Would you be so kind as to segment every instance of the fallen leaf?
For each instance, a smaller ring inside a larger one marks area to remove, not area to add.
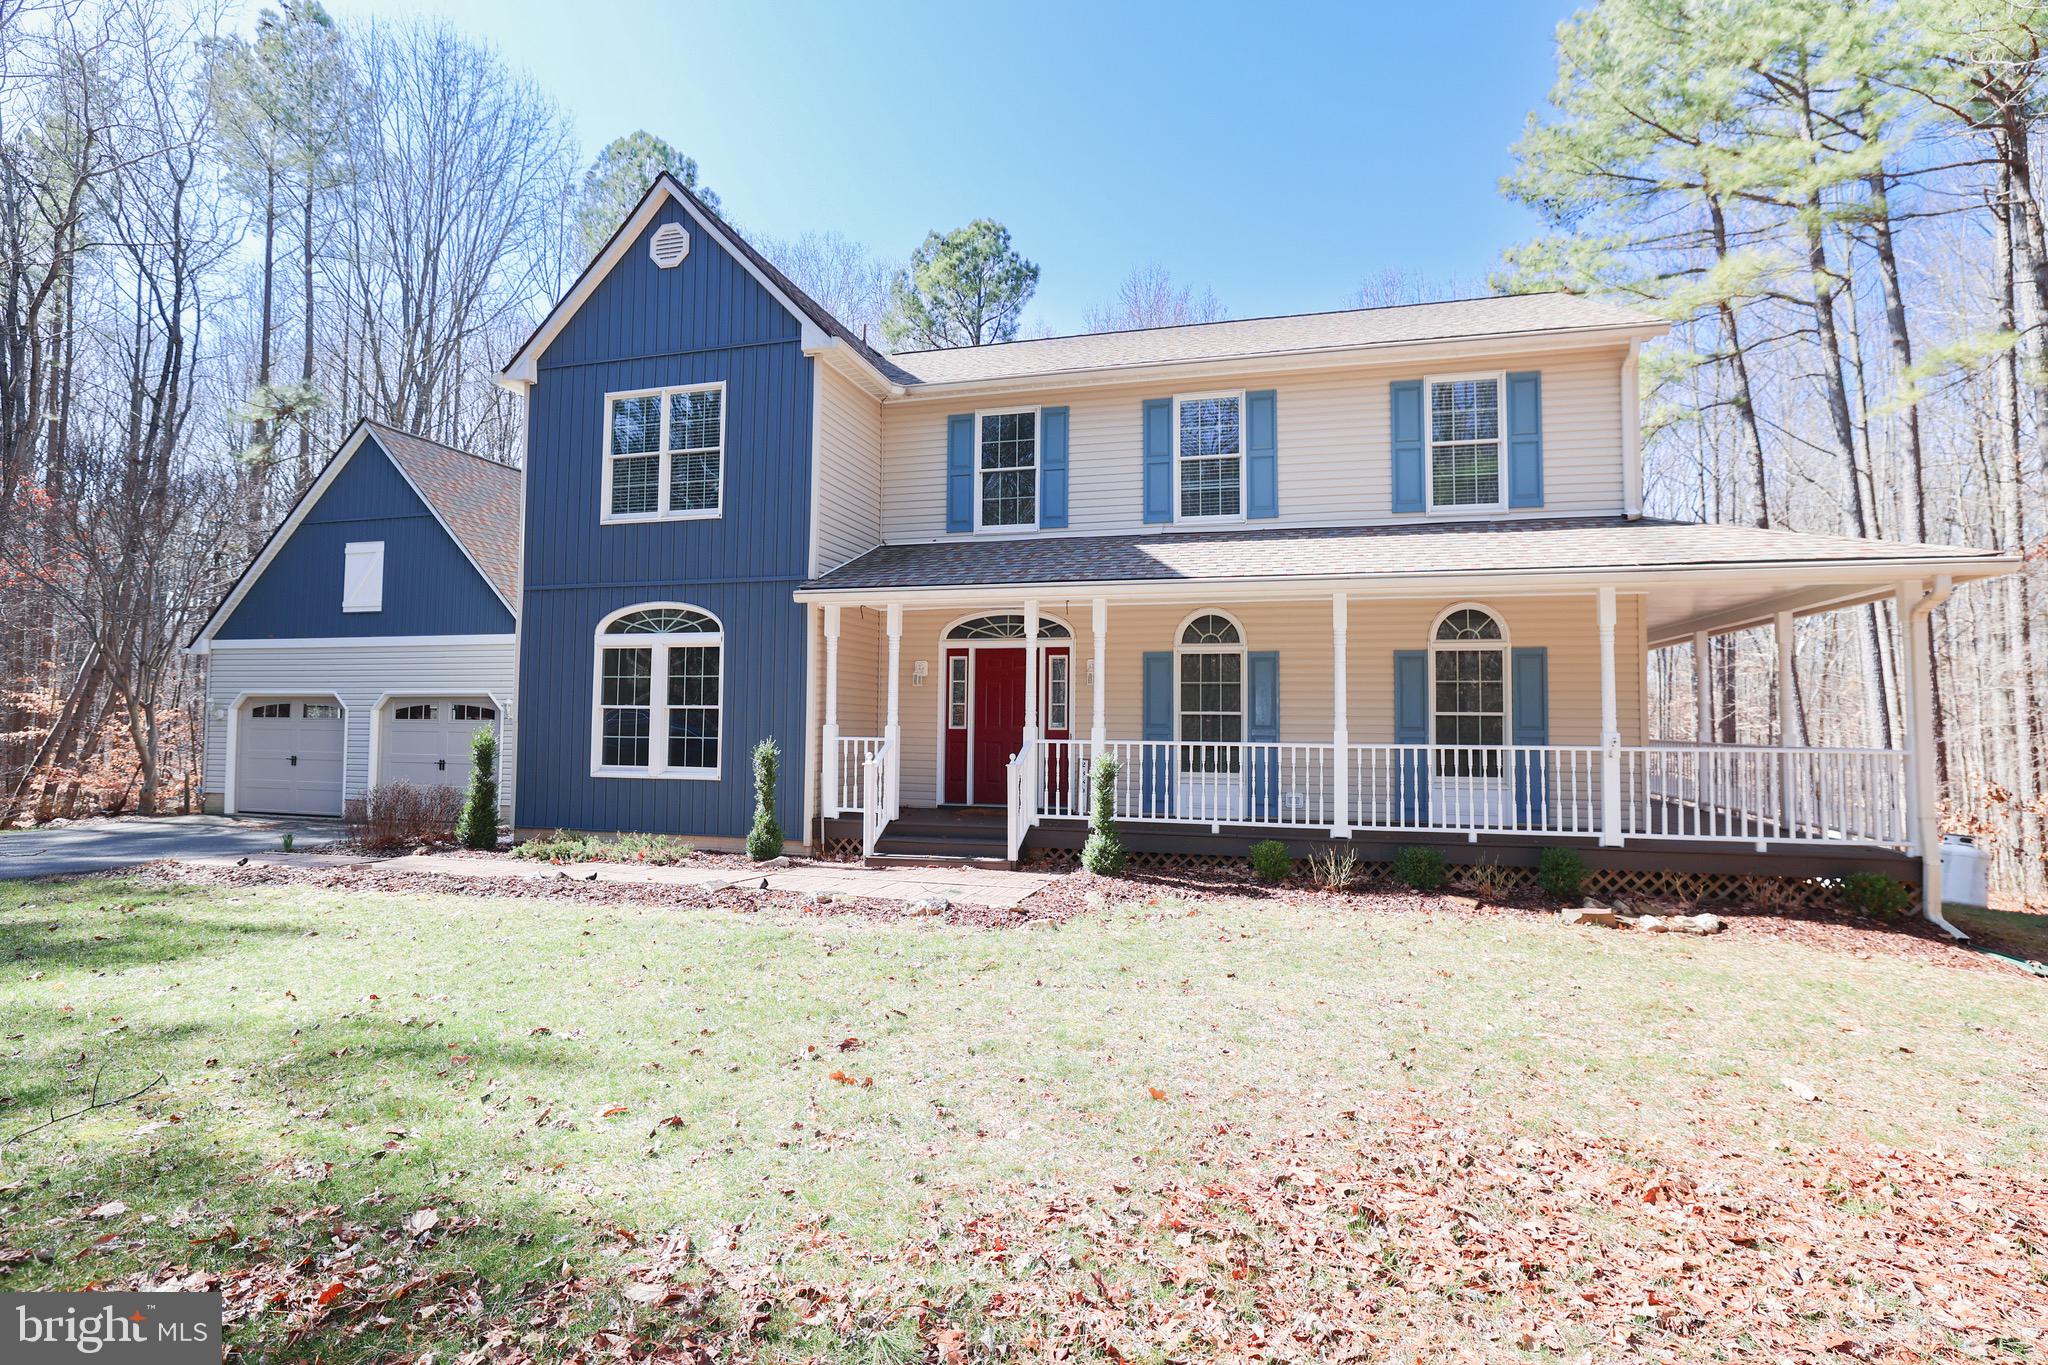
[[[1155,1086],[1148,1086],[1149,1093],[1152,1100],[1162,1102],[1167,1100],[1168,1096],[1166,1091]]]
[[[600,1117],[609,1117],[628,1113],[628,1107],[622,1104],[612,1104],[604,1108],[600,1113]]]
[[[324,1307],[330,1305],[345,1292],[346,1287],[343,1281],[336,1280],[325,1287],[317,1297],[318,1305]]]
[[[404,1220],[403,1226],[408,1235],[417,1237],[434,1228],[438,1223],[438,1212],[432,1206],[415,1211]]]
[[[86,1216],[90,1218],[101,1219],[117,1217],[128,1212],[129,1208],[124,1202],[116,1200],[103,1203],[89,1210]]]

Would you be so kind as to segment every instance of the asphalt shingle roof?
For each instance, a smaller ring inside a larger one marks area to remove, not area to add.
[[[1713,524],[1695,524],[1615,516],[1323,528],[1273,528],[1092,536],[1062,536],[881,546],[805,586],[817,590],[1408,576],[1485,571],[1726,567],[1794,560],[1815,565],[1994,558],[1990,551]]]
[[[1540,293],[1049,338],[982,346],[894,354],[888,360],[917,384],[980,382],[1172,363],[1216,361],[1341,349],[1614,327],[1661,328],[1667,324],[1648,314],[1565,293]]]
[[[377,442],[408,476],[501,595],[515,610],[519,599],[519,565],[520,471],[514,467],[373,421],[365,421]]]

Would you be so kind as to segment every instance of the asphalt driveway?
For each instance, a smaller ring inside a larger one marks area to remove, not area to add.
[[[307,851],[340,838],[344,830],[339,822],[285,818],[198,816],[169,816],[85,820],[54,827],[0,832],[0,880],[109,870],[170,857],[238,855],[279,851],[284,833],[293,833],[297,851]]]

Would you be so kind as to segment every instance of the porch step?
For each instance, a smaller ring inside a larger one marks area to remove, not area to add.
[[[985,863],[1007,867],[1007,815],[1001,810],[970,808],[906,808],[888,825],[877,841],[877,855],[897,859],[919,859],[935,863]]]
[[[863,865],[872,868],[906,867],[966,867],[984,870],[1008,871],[1012,866],[1003,855],[1003,850],[998,849],[993,855],[985,856],[932,855],[909,853],[888,854],[880,852],[863,858]]]

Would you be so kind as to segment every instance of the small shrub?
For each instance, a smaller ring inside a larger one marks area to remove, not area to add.
[[[1442,853],[1433,848],[1416,846],[1402,848],[1391,864],[1392,874],[1400,881],[1417,891],[1433,891],[1443,886],[1448,877],[1448,866]]]
[[[1254,844],[1249,851],[1251,863],[1255,873],[1261,880],[1271,883],[1283,882],[1293,871],[1293,860],[1284,843],[1277,840],[1265,840]]]
[[[1348,848],[1340,850],[1334,847],[1326,850],[1311,853],[1306,861],[1311,882],[1329,891],[1342,891],[1348,889],[1358,880],[1360,865],[1357,854]]]
[[[1116,875],[1124,869],[1128,856],[1115,831],[1114,814],[1116,784],[1121,767],[1114,757],[1105,754],[1097,757],[1091,769],[1091,802],[1089,819],[1090,833],[1081,852],[1081,865],[1090,873],[1105,876]]]
[[[1586,880],[1588,869],[1584,860],[1575,850],[1563,847],[1544,848],[1540,856],[1537,875],[1537,881],[1546,894],[1556,900],[1571,901],[1580,897]]]
[[[281,844],[281,851],[288,854],[294,851],[295,837],[292,832],[287,832],[282,835]]]
[[[668,865],[686,861],[695,851],[693,845],[677,836],[660,834],[597,835],[558,830],[548,837],[529,840],[512,849],[513,857],[536,861],[570,863],[597,861],[616,862],[638,862],[653,865]]]
[[[1903,920],[1909,916],[1911,909],[1911,893],[1903,884],[1880,873],[1866,871],[1852,874],[1843,881],[1839,893],[1841,900],[1853,910],[1870,918],[1889,923]]]
[[[775,793],[779,764],[779,748],[773,738],[763,738],[751,750],[756,803],[753,824],[746,838],[745,845],[748,856],[755,861],[763,861],[780,856],[784,846],[784,837],[776,818]]]
[[[449,843],[463,799],[462,792],[445,786],[420,787],[400,780],[371,788],[366,795],[347,802],[343,817],[353,843],[364,849],[379,850],[422,844]]]
[[[495,850],[499,839],[497,765],[497,738],[494,727],[487,724],[476,730],[471,743],[472,771],[468,791],[456,825],[456,836],[464,846],[472,849]]]
[[[1515,883],[1512,875],[1490,851],[1479,855],[1463,868],[1459,879],[1476,897],[1489,902],[1498,902]]]

